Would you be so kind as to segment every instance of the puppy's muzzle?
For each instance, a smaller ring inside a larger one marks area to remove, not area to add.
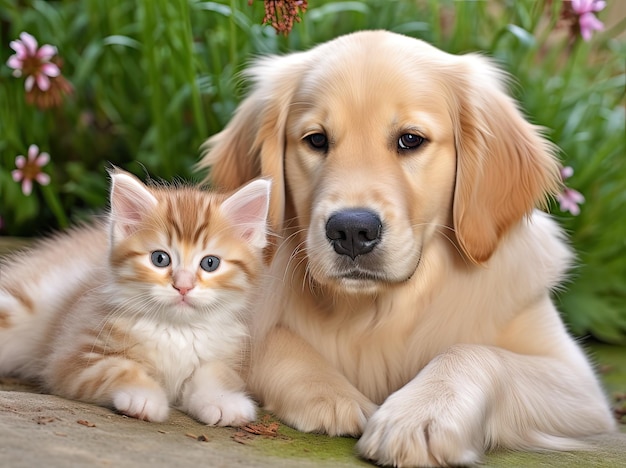
[[[326,226],[326,235],[329,241],[332,245],[336,253],[349,256],[353,260],[358,256],[371,252],[380,241],[382,233],[382,222],[377,214],[369,210],[360,208],[354,208],[352,209],[347,209],[334,213],[328,220]]]

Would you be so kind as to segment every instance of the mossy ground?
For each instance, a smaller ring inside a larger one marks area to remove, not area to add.
[[[496,451],[485,456],[483,467],[533,467],[537,466],[569,468],[573,466],[598,467],[626,467],[626,424],[621,424],[621,434],[593,438],[589,440],[590,450],[573,452],[544,452],[532,453],[528,452]],[[247,443],[261,454],[284,459],[303,459],[335,462],[339,465],[364,466],[372,466],[367,462],[358,458],[355,453],[356,438],[337,437],[333,438],[316,434],[304,434],[280,423],[277,432],[278,436],[251,438]],[[611,399],[615,405],[620,405],[618,401],[626,392],[626,347],[621,347],[595,343],[586,346],[587,351],[596,365]],[[267,424],[278,423],[276,419],[266,415],[260,419]]]

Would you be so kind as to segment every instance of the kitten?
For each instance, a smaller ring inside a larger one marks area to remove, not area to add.
[[[257,179],[229,196],[187,187],[147,186],[131,175],[118,169],[112,171],[111,208],[108,221],[80,227],[42,242],[29,251],[12,256],[0,266],[0,374],[38,380],[46,390],[61,396],[111,407],[124,414],[149,421],[166,421],[171,404],[207,425],[237,426],[255,419],[256,406],[244,391],[244,384],[237,371],[244,361],[247,332],[245,312],[262,266],[262,251],[265,246],[270,181]]]

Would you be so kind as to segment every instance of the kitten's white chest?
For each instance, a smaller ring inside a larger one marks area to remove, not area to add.
[[[146,356],[156,370],[163,386],[171,402],[175,403],[181,395],[181,391],[185,383],[202,364],[217,360],[228,360],[237,352],[242,349],[245,330],[233,323],[227,331],[219,326],[174,326],[170,324],[162,324],[156,325],[150,322],[140,322],[134,327]]]

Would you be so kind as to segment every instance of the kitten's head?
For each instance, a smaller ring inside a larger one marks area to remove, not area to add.
[[[115,284],[114,303],[122,309],[156,319],[177,322],[193,320],[197,313],[233,312],[242,309],[246,304],[263,264],[263,250],[267,243],[267,218],[269,202],[270,182],[266,180],[255,180],[230,195],[209,192],[199,188],[178,186],[147,186],[130,174],[117,169],[112,172],[110,227],[110,262]]]

